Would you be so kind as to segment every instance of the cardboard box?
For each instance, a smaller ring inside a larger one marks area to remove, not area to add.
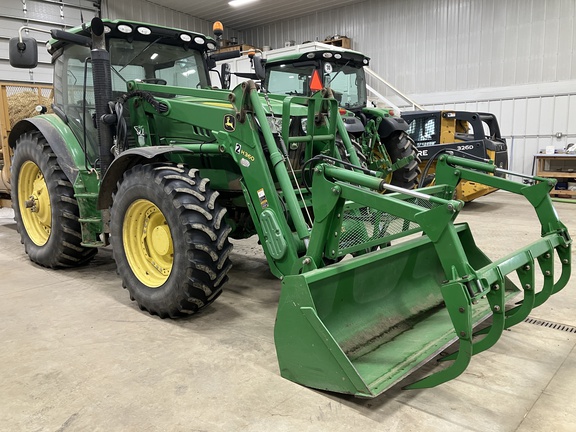
[[[351,49],[351,39],[346,37],[339,37],[341,38],[326,40],[322,42],[322,43],[331,45],[347,49]]]
[[[256,49],[254,46],[245,44],[238,44],[234,45],[230,45],[225,47],[220,48],[217,52],[221,52],[238,51],[238,50],[243,51],[248,51],[252,49]]]

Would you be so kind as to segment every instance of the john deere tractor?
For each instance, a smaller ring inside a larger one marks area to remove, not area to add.
[[[261,80],[262,90],[270,93],[303,96],[308,96],[324,88],[330,88],[340,107],[340,112],[347,132],[363,165],[387,173],[387,181],[394,185],[409,189],[416,187],[420,172],[418,155],[414,143],[407,133],[408,123],[399,116],[391,115],[390,110],[369,106],[367,99],[366,80],[364,67],[368,65],[370,59],[362,53],[347,49],[335,48],[315,50],[304,52],[296,51],[263,59],[255,55],[252,61],[254,73],[234,73],[241,77],[250,77]]]
[[[503,172],[494,165],[443,154],[437,161],[435,186],[414,191],[387,183],[387,173],[363,167],[351,142],[333,92],[322,88],[312,96],[259,93],[251,80],[231,90],[210,89],[207,70],[214,65],[214,40],[198,33],[137,22],[94,18],[91,23],[68,31],[54,30],[48,48],[54,63],[54,112],[23,120],[13,127],[8,141],[15,152],[11,172],[12,199],[18,231],[30,260],[47,267],[67,267],[87,264],[109,239],[123,285],[142,309],[162,317],[178,318],[203,310],[221,294],[231,265],[229,239],[258,236],[273,274],[283,279],[274,335],[281,375],[306,386],[367,397],[378,395],[456,340],[460,348],[441,371],[410,385],[414,388],[435,386],[461,374],[473,356],[495,344],[503,330],[523,320],[533,308],[564,287],[570,275],[570,236],[555,212],[548,194],[554,182],[533,176],[530,184],[516,183],[490,174]],[[493,262],[475,245],[469,226],[454,222],[464,203],[451,197],[462,178],[526,196],[541,221],[541,239]],[[36,64],[36,41],[18,36],[10,41],[11,65],[28,69]],[[492,315],[492,323],[483,338],[474,337],[474,325]],[[538,264],[544,280],[542,289],[534,289]],[[517,272],[519,287],[506,277]],[[554,260],[559,260],[561,273],[555,277]],[[519,293],[524,295],[520,303],[509,303]]]

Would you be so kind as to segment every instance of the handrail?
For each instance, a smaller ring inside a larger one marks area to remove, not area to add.
[[[411,105],[414,110],[424,110],[424,108],[385,80],[370,68],[365,66],[364,68],[367,73],[379,81]],[[367,85],[367,89],[368,89],[381,98],[384,99],[386,103],[390,103],[388,100],[380,95],[368,86]]]

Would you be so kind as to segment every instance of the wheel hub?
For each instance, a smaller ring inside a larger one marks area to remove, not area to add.
[[[171,240],[169,230],[167,226],[164,225],[155,227],[152,233],[151,240],[152,246],[155,253],[162,256],[167,254],[170,248],[170,244]]]
[[[125,214],[123,232],[123,243],[127,259],[134,274],[142,283],[151,288],[156,288],[164,284],[170,275],[173,263],[173,243],[170,229],[164,216],[160,209],[152,202],[141,198],[130,205]]]
[[[48,187],[41,171],[37,165],[31,161],[26,161],[21,167],[19,175],[18,186],[18,199],[20,202],[19,207],[24,226],[27,234],[34,243],[39,246],[43,246],[47,242],[51,232],[51,207]]]

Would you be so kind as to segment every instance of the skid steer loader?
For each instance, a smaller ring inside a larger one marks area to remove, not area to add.
[[[458,339],[459,349],[448,366],[409,387],[430,387],[456,377],[466,368],[472,357],[496,343],[503,330],[523,320],[531,310],[564,287],[571,273],[570,236],[554,211],[548,192],[554,186],[551,180],[531,176],[531,184],[522,184],[491,175],[503,171],[493,165],[443,154],[436,167],[436,185],[416,191],[397,187],[385,181],[387,174],[362,167],[347,134],[336,99],[326,88],[309,97],[258,93],[252,80],[229,91],[210,89],[207,77],[214,60],[214,40],[198,33],[135,22],[94,18],[90,24],[67,31],[53,30],[48,49],[54,58],[54,112],[17,122],[8,140],[15,153],[11,171],[12,199],[18,231],[31,261],[53,268],[86,264],[110,238],[121,281],[141,308],[159,316],[177,318],[202,310],[220,296],[230,265],[230,239],[258,235],[273,274],[283,279],[275,329],[275,341],[281,376],[306,386],[364,397],[375,397],[417,368],[444,347]],[[476,246],[468,225],[454,222],[464,203],[451,197],[462,178],[479,182],[527,197],[541,222],[541,239],[493,262]],[[14,67],[33,68],[37,53],[34,39],[19,36],[10,41],[10,61]],[[474,336],[474,325],[492,315],[492,323],[484,336]],[[535,289],[536,271],[543,272],[543,288]],[[517,287],[507,276],[516,272],[521,282]],[[509,303],[519,292],[523,296],[520,304]],[[338,134],[346,151],[344,155],[336,143]],[[554,262],[559,260],[562,272],[555,274]]]
[[[491,159],[498,168],[508,169],[508,157],[506,140],[501,136],[498,122],[494,114],[463,111],[431,111],[417,111],[403,112],[402,117],[409,123],[408,134],[415,141],[421,163],[422,176],[419,181],[420,185],[425,185],[433,183],[436,160],[439,155],[448,152],[454,153],[478,160]],[[483,184],[468,181],[459,183],[456,192],[456,198],[468,202],[497,190]]]

